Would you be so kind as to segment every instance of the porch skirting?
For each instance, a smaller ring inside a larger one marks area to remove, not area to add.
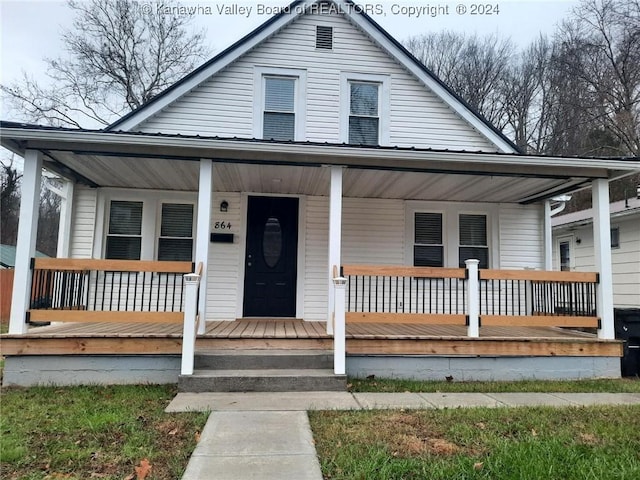
[[[459,357],[368,355],[349,355],[346,361],[347,374],[354,377],[365,377],[373,374],[378,377],[429,380],[443,380],[450,375],[454,381],[500,381],[534,379],[545,380],[563,380],[593,378],[620,378],[620,357]],[[120,384],[162,384],[177,383],[180,370],[180,357],[176,355],[75,355],[71,356],[41,355],[18,355],[6,357],[3,379],[3,386]]]

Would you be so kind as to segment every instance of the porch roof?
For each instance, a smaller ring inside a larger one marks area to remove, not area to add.
[[[218,174],[214,188],[224,191],[266,191],[274,193],[327,194],[328,180],[327,169],[317,168],[328,165],[342,165],[348,168],[345,178],[344,196],[442,200],[531,203],[577,189],[594,179],[619,177],[640,169],[640,158],[585,158],[531,155],[490,152],[423,149],[395,147],[372,147],[310,142],[282,142],[250,139],[85,130],[38,126],[0,121],[0,137],[2,146],[20,155],[30,148],[43,152],[45,168],[89,186],[183,190],[198,190],[198,159],[211,159],[216,165]]]

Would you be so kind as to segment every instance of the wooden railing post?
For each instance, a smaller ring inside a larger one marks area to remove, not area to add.
[[[197,325],[198,309],[198,292],[200,275],[192,273],[184,275],[185,292],[184,313],[183,340],[182,348],[181,371],[181,375],[192,375],[193,371]]]
[[[479,260],[475,259],[469,259],[465,261],[467,272],[468,291],[467,300],[467,306],[468,324],[467,335],[470,337],[475,338],[479,337],[479,315],[480,311],[479,298],[479,281],[478,270]]]
[[[345,296],[347,279],[343,277],[335,277],[333,280],[335,296],[334,301],[335,322],[333,336],[334,334],[334,373],[337,375],[344,375],[346,372],[346,341],[345,337],[346,333],[345,320]]]

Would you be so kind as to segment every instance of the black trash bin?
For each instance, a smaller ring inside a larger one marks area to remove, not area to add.
[[[614,311],[614,318],[615,334],[617,339],[624,340],[624,347],[623,356],[621,360],[621,372],[623,377],[636,376],[640,376],[640,308],[616,308]]]

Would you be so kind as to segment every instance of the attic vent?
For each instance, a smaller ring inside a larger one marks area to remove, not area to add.
[[[328,26],[322,26],[318,25],[316,29],[316,49],[327,49],[331,50],[333,45],[333,28]]]

